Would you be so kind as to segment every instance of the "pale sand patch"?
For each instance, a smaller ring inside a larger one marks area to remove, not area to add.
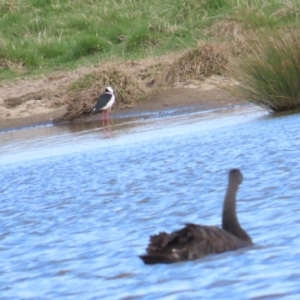
[[[3,112],[6,116],[8,118],[21,118],[25,117],[32,116],[49,113],[53,112],[55,110],[47,101],[33,100],[29,100],[24,103],[14,108],[8,109],[4,107],[0,107],[0,115],[2,114],[1,110],[3,110]]]
[[[43,90],[47,90],[54,91],[58,90],[62,87],[78,79],[85,74],[91,71],[91,68],[84,67],[86,68],[79,68],[74,71],[70,71],[56,72],[48,76],[42,76],[42,78],[36,79],[24,78],[20,79],[7,83],[2,83],[0,86],[0,106],[3,105],[5,99],[12,98],[17,98],[22,96],[28,94]],[[1,114],[0,118],[2,118]]]

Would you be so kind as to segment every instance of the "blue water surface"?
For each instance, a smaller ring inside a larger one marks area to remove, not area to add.
[[[300,292],[300,200],[299,196],[300,178],[300,162],[299,157],[300,135],[299,115],[273,115],[257,108],[247,106],[216,111],[130,120],[115,123],[108,134],[98,125],[88,124],[40,127],[0,133],[0,261],[0,299],[298,299]],[[168,265],[147,266],[137,257],[144,252],[151,234],[178,229],[187,221],[207,225],[219,225],[229,169],[240,168],[244,175],[244,181],[240,187],[237,206],[240,222],[256,244],[252,247],[209,257],[199,260]]]

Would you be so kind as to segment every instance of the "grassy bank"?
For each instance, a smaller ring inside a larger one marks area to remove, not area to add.
[[[30,74],[46,73],[56,69],[73,68],[84,65],[92,64],[117,58],[123,60],[144,58],[150,55],[159,55],[165,53],[177,51],[197,45],[199,40],[216,40],[220,41],[246,38],[249,32],[267,27],[274,28],[288,25],[293,26],[298,23],[298,18],[300,14],[300,6],[297,0],[273,0],[269,1],[257,0],[151,0],[145,1],[133,0],[0,0],[0,80],[9,79]]]

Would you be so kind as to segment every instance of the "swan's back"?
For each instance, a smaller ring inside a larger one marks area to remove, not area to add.
[[[147,254],[139,256],[145,264],[168,263],[172,263],[180,261],[192,260],[200,258],[210,254],[215,254],[238,249],[244,247],[246,247],[252,244],[252,242],[241,240],[228,232],[215,226],[205,226],[192,224],[188,224],[183,228],[170,234],[163,232],[150,237],[150,242],[146,250]]]

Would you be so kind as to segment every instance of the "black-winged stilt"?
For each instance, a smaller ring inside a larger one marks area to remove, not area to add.
[[[102,114],[101,118],[103,126],[104,124],[104,113],[108,122],[109,118],[109,114],[113,105],[115,101],[115,97],[113,89],[110,86],[106,88],[104,93],[100,95],[94,108],[92,112],[92,113],[96,113],[100,111]]]

